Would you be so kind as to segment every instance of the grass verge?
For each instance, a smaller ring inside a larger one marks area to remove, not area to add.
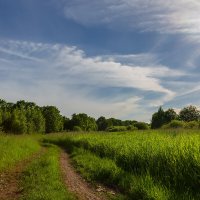
[[[62,180],[59,164],[59,157],[60,151],[57,147],[53,146],[49,146],[48,148],[47,146],[47,152],[38,159],[34,160],[28,167],[24,173],[23,172],[22,182],[21,184],[24,189],[23,196],[22,194],[21,200],[73,200],[75,199],[72,194],[67,191],[65,186]]]
[[[39,151],[40,147],[40,146],[35,136],[9,136],[1,135],[0,133],[0,172],[12,166],[18,161],[22,160],[28,157],[33,153]]]

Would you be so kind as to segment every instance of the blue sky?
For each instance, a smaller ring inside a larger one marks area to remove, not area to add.
[[[177,1],[167,0],[95,0],[91,1],[86,0],[0,0],[0,94],[1,98],[14,102],[20,99],[36,102],[40,105],[56,105],[64,115],[69,116],[74,113],[84,112],[96,118],[100,116],[113,117],[124,119],[133,119],[145,121],[150,121],[152,113],[162,106],[166,109],[171,107],[177,110],[191,104],[200,107],[200,65],[200,2],[196,0],[181,0]]]

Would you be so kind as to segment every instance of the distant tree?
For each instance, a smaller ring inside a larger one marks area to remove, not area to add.
[[[109,118],[108,120],[107,118],[108,126],[108,127],[113,126],[123,126],[123,121],[122,120],[113,118]]]
[[[108,127],[114,126],[114,124],[113,119],[115,118],[109,118],[108,120],[107,118]]]
[[[3,112],[1,108],[0,109],[0,131],[1,131],[3,127],[2,128],[3,118]]]
[[[108,128],[109,124],[106,118],[102,116],[98,118],[96,122],[97,126],[99,131],[104,131]]]
[[[133,121],[131,120],[124,120],[126,121],[122,121],[122,124],[125,126],[131,126],[135,124],[136,123],[138,122],[134,120]]]
[[[63,126],[64,130],[72,130],[71,121],[69,118],[65,117],[63,117]]]
[[[4,113],[4,111],[12,111],[14,103],[13,105],[13,103],[9,103],[4,100],[0,99],[0,107]]]
[[[165,124],[166,119],[165,118],[165,113],[163,109],[161,108],[163,107],[159,107],[158,112],[154,113],[152,116],[151,124],[151,128],[156,129],[156,128],[160,128],[161,126]]]
[[[11,130],[11,113],[3,109],[2,112],[2,120],[1,129],[6,132],[6,130]]]
[[[86,114],[85,113],[82,113],[78,114],[73,114],[72,117],[71,121],[72,127],[73,127],[77,126],[81,128],[81,130],[86,131],[93,131],[97,130],[97,126],[96,122],[94,118],[90,117]]]
[[[169,110],[165,111],[165,121],[164,119],[165,123],[168,123],[172,121],[172,120],[176,120],[178,117],[177,113],[173,110],[175,109],[167,109]]]
[[[133,125],[139,130],[145,130],[149,129],[149,125],[147,123],[143,122],[138,122]]]
[[[45,131],[45,119],[42,113],[42,110],[36,106],[34,107],[31,106],[26,109],[27,126],[27,133],[44,133]]]
[[[4,121],[4,125],[3,130],[8,133],[22,134],[27,133],[27,120],[25,114],[25,112],[19,109],[15,109],[10,113],[5,114],[7,115],[5,120]]]
[[[60,114],[60,111],[54,106],[46,106],[42,108],[43,112],[43,115],[45,119],[45,127],[46,133],[58,132],[62,130],[63,130],[63,118]]]
[[[1,99],[0,100],[0,106],[1,108],[5,107],[7,103],[6,102],[5,100]]]
[[[190,106],[184,108],[180,111],[179,116],[180,120],[187,121],[185,122],[194,121],[199,121],[200,119],[200,111],[198,110],[197,109],[195,106],[190,105]]]

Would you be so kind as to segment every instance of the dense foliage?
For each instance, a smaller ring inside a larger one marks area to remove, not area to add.
[[[92,131],[106,131],[110,132],[123,131],[142,130],[146,130],[150,128],[155,129],[163,127],[164,128],[200,128],[199,124],[200,120],[200,111],[194,106],[189,106],[182,109],[178,115],[173,108],[164,111],[161,106],[152,116],[151,124],[143,122],[139,122],[134,120],[122,120],[114,118],[108,118],[108,119],[103,116],[100,117],[96,120],[84,113],[74,114],[72,115],[71,119],[61,115],[57,107],[53,106],[45,106],[41,107],[32,102],[26,102],[22,100],[15,103],[10,103],[0,99],[0,131],[7,133],[21,134],[38,133],[49,133],[67,131],[74,131],[78,132],[85,131],[87,132]]]
[[[2,130],[3,131],[7,133],[14,133],[18,134],[25,133],[41,133],[45,132],[45,118],[42,112],[42,109],[39,107],[34,103],[27,102],[23,101],[19,101],[15,104],[5,102],[5,101],[1,100],[0,103],[0,126]]]
[[[196,107],[191,105],[191,106],[186,107],[181,110],[179,114],[179,116],[180,120],[189,122],[190,121],[199,121],[200,119],[200,113],[199,109],[198,111]]]
[[[62,131],[63,129],[63,118],[60,114],[60,112],[56,107],[52,106],[46,106],[42,108],[42,112],[45,119],[45,125],[46,123],[45,129],[47,133],[56,132]]]
[[[173,109],[169,109],[166,111],[163,110],[162,107],[160,107],[157,112],[152,115],[151,129],[152,128],[159,128],[164,125],[164,124],[169,123],[173,120],[177,119],[177,117],[178,117],[176,113]]]
[[[189,128],[194,127],[198,128],[200,126],[193,125],[194,123],[198,124],[200,120],[200,111],[194,106],[189,106],[184,108],[180,111],[179,115],[172,109],[167,109],[169,110],[165,111],[160,107],[157,112],[152,115],[151,128],[155,129],[157,128],[161,128],[162,126],[170,128]],[[186,122],[190,122],[191,123],[186,123]]]
[[[147,129],[148,125],[144,123],[131,120],[121,121],[123,120],[112,118],[107,119],[103,116],[96,120],[84,113],[73,114],[71,119],[61,115],[59,110],[54,106],[45,106],[41,107],[32,102],[19,101],[15,103],[10,103],[0,99],[0,131],[7,133],[21,134],[38,133],[48,133],[66,131],[74,131],[78,132],[83,131],[111,131],[123,131],[139,129]]]
[[[96,122],[94,118],[90,117],[86,114],[82,113],[78,114],[73,114],[72,117],[70,125],[71,123],[71,127],[81,127],[79,128],[83,131],[93,131],[97,130],[97,127]]]

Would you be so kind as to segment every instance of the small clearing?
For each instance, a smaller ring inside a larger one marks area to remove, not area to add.
[[[41,154],[43,154],[45,149],[43,149],[38,153],[36,153],[31,156],[28,158],[22,161],[21,161],[13,167],[12,168],[1,173],[0,174],[0,200],[15,200],[19,199],[20,196],[23,191],[23,189],[24,188],[20,187],[20,181],[21,175],[25,169],[28,164],[34,159],[38,158]]]
[[[62,151],[61,154],[60,161],[61,165],[61,169],[64,181],[69,191],[75,194],[79,200],[105,200],[107,199],[105,196],[104,191],[98,188],[99,189],[96,189],[84,180],[74,169],[74,168],[70,162],[69,156],[66,152]]]

